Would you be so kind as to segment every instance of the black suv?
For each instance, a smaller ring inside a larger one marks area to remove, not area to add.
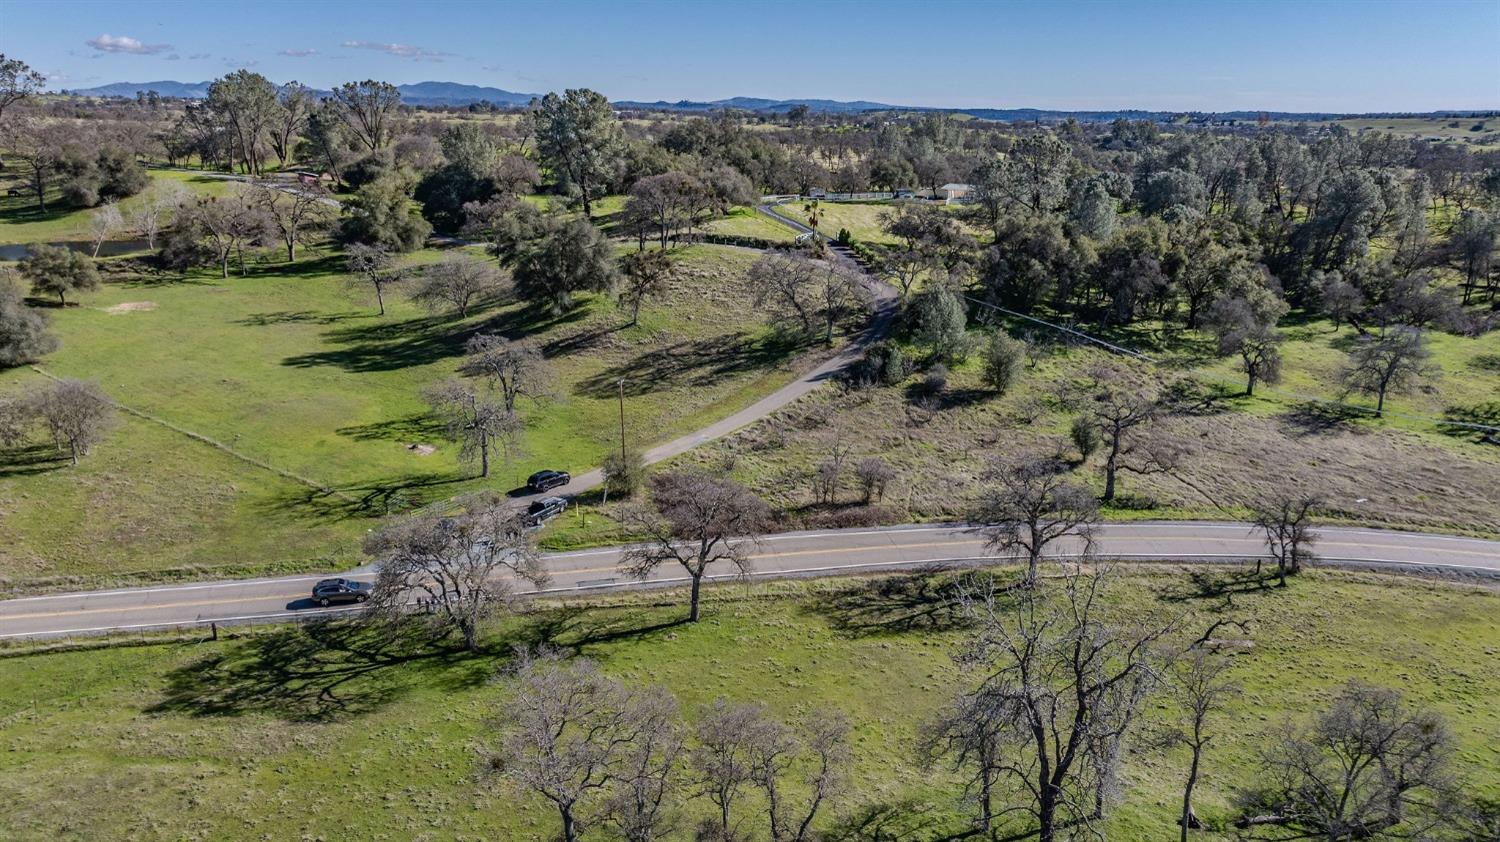
[[[528,478],[527,486],[531,491],[539,493],[568,484],[571,480],[570,473],[562,471],[544,470],[533,474]]]
[[[371,584],[340,578],[320,580],[312,589],[312,599],[319,605],[325,607],[335,603],[363,603],[369,598],[372,588]]]
[[[559,515],[566,510],[568,503],[564,497],[552,496],[531,503],[527,510],[526,519],[527,524],[531,526],[538,526],[550,519]]]

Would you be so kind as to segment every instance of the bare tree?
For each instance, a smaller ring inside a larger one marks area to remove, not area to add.
[[[630,326],[638,324],[639,311],[644,301],[664,295],[668,287],[667,280],[672,267],[671,257],[665,250],[652,251],[640,251],[628,254],[622,260],[622,275],[624,280],[619,291],[620,301],[629,308],[631,315]]]
[[[1239,686],[1224,676],[1231,665],[1229,660],[1199,644],[1173,662],[1166,671],[1165,687],[1176,702],[1177,719],[1167,730],[1165,735],[1167,744],[1185,746],[1190,753],[1189,769],[1184,785],[1180,817],[1180,842],[1187,842],[1190,830],[1201,829],[1202,825],[1193,808],[1193,795],[1199,779],[1204,752],[1214,738],[1209,726],[1210,718],[1221,712],[1229,700],[1239,693]]]
[[[1234,823],[1242,829],[1278,828],[1278,839],[1293,831],[1297,837],[1340,842],[1378,838],[1431,838],[1423,835],[1450,822],[1452,740],[1444,719],[1433,711],[1408,709],[1398,691],[1350,681],[1327,708],[1304,728],[1286,727],[1262,754],[1257,787],[1240,794],[1245,814]]]
[[[470,339],[466,345],[466,356],[459,370],[469,376],[484,378],[500,392],[505,412],[514,414],[518,397],[540,400],[553,394],[553,375],[545,359],[535,345],[522,341],[512,341],[495,334],[481,333]]]
[[[825,343],[832,344],[833,332],[838,323],[857,310],[862,304],[858,293],[860,286],[858,273],[834,260],[819,261],[800,254],[773,254],[764,255],[750,268],[747,278],[758,309],[763,309],[774,323],[792,322],[808,337],[822,332]]]
[[[46,429],[58,450],[67,454],[73,464],[77,465],[104,436],[114,424],[116,415],[114,403],[95,383],[77,380],[61,380],[40,389],[31,401],[32,411]]]
[[[1035,584],[1040,561],[1049,545],[1068,536],[1074,536],[1082,542],[1082,554],[1089,555],[1093,547],[1093,536],[1098,517],[1098,505],[1088,488],[1069,481],[1061,464],[1051,459],[1021,459],[998,463],[991,471],[971,514],[971,519],[987,537],[989,550],[1023,556],[1027,562],[1026,583]]]
[[[1396,326],[1377,337],[1362,337],[1342,373],[1343,382],[1348,391],[1377,396],[1376,416],[1382,416],[1385,398],[1389,392],[1401,393],[1412,389],[1420,379],[1435,377],[1440,371],[1429,362],[1431,357],[1420,328]]]
[[[477,652],[482,622],[512,601],[511,582],[524,579],[539,588],[545,586],[547,576],[518,511],[497,502],[475,500],[457,515],[427,512],[388,522],[364,541],[364,552],[380,563],[372,599],[372,616],[388,618],[403,613],[414,593],[448,631],[458,631],[468,652]]]
[[[710,705],[700,709],[695,732],[697,744],[691,752],[689,762],[703,794],[718,808],[719,816],[717,829],[719,840],[735,839],[734,806],[745,787],[755,781],[757,756],[766,753],[759,743],[781,740],[780,728],[766,716],[764,703],[733,704],[720,696]]]
[[[995,819],[1008,811],[995,812],[995,789],[1005,772],[1003,760],[1010,747],[1002,729],[1003,719],[1000,706],[1002,698],[981,688],[977,691],[961,693],[922,728],[918,748],[929,765],[946,759],[955,772],[965,775],[965,798],[975,801],[978,813],[973,822],[975,829],[987,835],[992,831]]]
[[[700,620],[701,583],[709,568],[726,562],[742,573],[749,572],[749,550],[770,521],[770,511],[764,502],[747,488],[732,481],[698,473],[668,472],[651,477],[651,504],[630,507],[622,517],[632,532],[646,537],[644,542],[630,547],[621,558],[621,569],[628,575],[644,581],[663,563],[674,562],[680,565],[691,579],[690,623]]]
[[[46,82],[46,77],[41,73],[34,70],[21,59],[7,58],[4,54],[0,54],[0,116],[3,116],[4,109],[14,104],[22,102],[41,91]]]
[[[1316,539],[1312,532],[1311,516],[1321,503],[1320,497],[1308,495],[1296,495],[1282,492],[1268,495],[1260,499],[1252,506],[1253,522],[1264,534],[1270,555],[1277,564],[1278,584],[1285,587],[1286,575],[1299,573],[1303,567],[1317,560],[1311,548]],[[1257,576],[1261,568],[1257,561]]]
[[[449,306],[458,311],[461,318],[467,318],[470,307],[478,300],[483,300],[500,293],[505,287],[506,277],[493,265],[484,260],[461,253],[450,253],[424,270],[412,294],[412,299],[433,310]]]
[[[865,504],[883,500],[888,484],[896,478],[896,471],[882,460],[877,457],[866,457],[856,465],[856,476],[860,484]]]
[[[103,243],[121,231],[126,224],[117,203],[111,201],[104,204],[91,215],[89,221],[89,236],[92,247],[91,256],[97,258]]]
[[[771,842],[806,842],[810,837],[812,824],[818,814],[842,786],[850,756],[848,741],[849,727],[847,720],[838,712],[814,712],[807,717],[798,734],[775,722],[765,722],[757,731],[758,738],[750,742],[751,779],[765,794]],[[805,780],[797,782],[806,793],[806,801],[796,804],[786,785],[798,765],[810,768]]]
[[[185,205],[190,201],[190,193],[183,185],[174,181],[164,181],[158,183],[146,197],[137,204],[131,215],[130,222],[136,233],[147,240],[148,248],[155,249],[157,238],[180,210]]]
[[[394,85],[367,79],[362,82],[350,82],[336,87],[324,102],[332,105],[334,114],[360,144],[370,151],[381,149],[390,143],[399,114],[401,95]]]
[[[686,736],[680,721],[675,699],[663,691],[636,695],[636,719],[643,726],[615,766],[613,791],[607,810],[607,816],[627,842],[655,842],[671,829],[673,791],[683,770]]]
[[[238,256],[242,275],[247,273],[243,250],[265,234],[268,229],[267,219],[256,199],[257,188],[235,184],[227,196],[201,198],[183,214],[178,225],[187,225],[197,238],[208,245],[221,269],[221,277],[227,278],[230,261]]]
[[[299,184],[294,187],[282,186],[267,182],[259,184],[261,190],[257,197],[259,205],[270,225],[286,247],[288,263],[295,261],[297,246],[306,242],[308,237],[327,229],[332,223],[332,205],[327,191],[318,184]]]
[[[549,657],[527,661],[518,671],[515,692],[499,727],[503,730],[499,746],[488,758],[489,769],[544,797],[557,808],[564,842],[576,842],[583,831],[592,798],[607,795],[609,786],[620,776],[619,767],[638,760],[643,742],[661,739],[661,731],[674,726],[675,704],[663,690],[634,691],[600,673],[593,662],[583,659],[564,662]],[[657,823],[653,819],[645,836],[628,836],[633,841],[654,839]]]
[[[427,389],[425,395],[435,414],[444,424],[449,438],[460,444],[460,459],[472,462],[478,460],[480,468],[479,478],[487,477],[489,473],[491,453],[498,448],[507,453],[513,453],[521,427],[518,417],[484,391],[456,378],[449,378]]]
[[[1098,615],[1109,572],[1066,568],[1059,589],[1023,588],[1002,595],[992,578],[984,590],[970,589],[964,596],[965,609],[978,624],[978,631],[961,656],[961,663],[985,676],[977,690],[988,694],[995,717],[990,723],[1006,747],[999,755],[1002,773],[1022,787],[1023,809],[1034,817],[1040,842],[1055,842],[1061,827],[1071,824],[1090,826],[1108,797],[1121,746],[1144,696],[1158,676],[1151,650],[1173,624],[1146,625],[1130,630],[1106,624]]]
[[[348,245],[346,267],[352,277],[351,282],[365,284],[372,288],[376,296],[380,315],[385,315],[384,294],[387,288],[404,281],[404,274],[398,266],[396,257],[381,246],[355,243]]]
[[[1104,463],[1105,485],[1102,501],[1107,503],[1115,499],[1118,473],[1122,470],[1142,475],[1173,470],[1177,456],[1173,449],[1145,434],[1162,409],[1155,387],[1134,382],[1125,370],[1109,367],[1094,373],[1096,387],[1087,414],[1100,434],[1105,455]]]

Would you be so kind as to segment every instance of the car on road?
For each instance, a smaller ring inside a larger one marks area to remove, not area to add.
[[[532,474],[527,481],[527,488],[534,492],[542,492],[568,484],[571,480],[571,476],[567,471],[543,470]]]
[[[526,519],[527,523],[532,526],[537,526],[559,515],[566,510],[568,502],[564,497],[552,496],[531,503],[527,510]]]
[[[323,607],[338,603],[364,603],[370,596],[373,587],[368,583],[341,578],[323,579],[314,585],[312,592],[312,601]]]

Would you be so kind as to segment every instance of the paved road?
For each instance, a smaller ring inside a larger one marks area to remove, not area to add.
[[[0,602],[0,638],[52,637],[210,622],[277,622],[296,617],[359,610],[355,607],[316,609],[306,597],[319,575],[54,595]],[[767,537],[753,555],[752,577],[793,577],[919,569],[932,565],[994,562],[979,535],[962,527],[938,525],[791,533]],[[1326,563],[1403,572],[1442,572],[1473,578],[1500,579],[1500,541],[1328,526],[1319,530],[1318,552]],[[1259,535],[1245,524],[1202,522],[1156,522],[1105,525],[1098,540],[1100,556],[1128,560],[1166,560],[1186,562],[1237,562],[1259,557],[1264,551]],[[683,581],[680,568],[660,568],[652,580],[638,584],[616,570],[621,547],[552,554],[544,559],[553,579],[544,593],[559,595],[678,584]],[[1061,557],[1078,551],[1076,544],[1058,547]],[[719,579],[735,578],[727,571]]]
[[[726,436],[783,408],[837,376],[839,372],[862,357],[866,348],[886,335],[897,310],[899,295],[894,288],[870,276],[847,254],[837,251],[835,257],[859,272],[866,297],[872,309],[872,317],[865,330],[835,355],[798,378],[739,411],[691,433],[650,448],[643,454],[646,464],[653,464],[676,456],[702,444]],[[548,491],[547,495],[570,497],[592,490],[603,484],[602,470],[596,469],[574,476],[570,484]],[[775,221],[800,233],[811,232],[810,228],[771,212],[766,205],[756,208]],[[544,495],[526,495],[518,499],[524,502]]]

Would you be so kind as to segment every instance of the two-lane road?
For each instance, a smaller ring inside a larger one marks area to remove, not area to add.
[[[356,607],[315,609],[307,598],[313,583],[323,576],[301,576],[64,594],[0,601],[0,638],[53,637],[211,622],[276,622],[313,614],[360,610]],[[758,578],[813,576],[919,569],[934,565],[978,564],[996,560],[985,549],[983,538],[965,527],[938,525],[791,533],[767,536],[753,554],[751,576]],[[1325,563],[1394,571],[1434,571],[1478,578],[1500,579],[1500,541],[1342,527],[1319,528],[1317,551]],[[1098,556],[1126,561],[1237,562],[1264,556],[1262,538],[1246,524],[1201,522],[1146,522],[1103,525],[1097,537]],[[621,547],[551,554],[544,559],[553,579],[544,593],[551,595],[670,585],[684,581],[681,569],[664,566],[647,582],[633,582],[618,571]],[[1080,546],[1061,541],[1055,551],[1060,557],[1077,553]],[[715,580],[734,579],[733,571],[720,571]]]

